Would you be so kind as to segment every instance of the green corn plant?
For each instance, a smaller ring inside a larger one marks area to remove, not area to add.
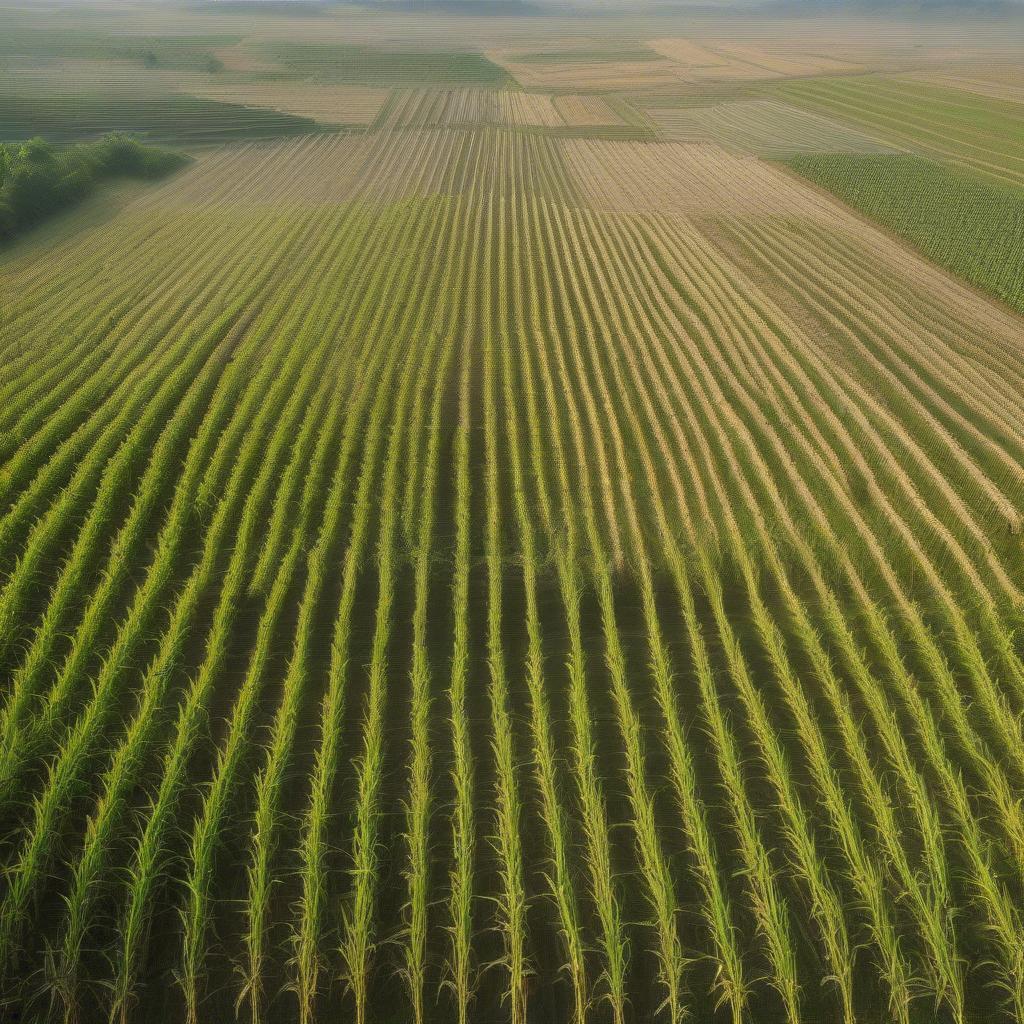
[[[549,839],[551,864],[545,878],[551,899],[555,906],[566,960],[561,969],[569,977],[573,993],[573,1019],[576,1024],[583,1024],[589,1000],[585,947],[575,886],[569,862],[569,825],[558,787],[555,752],[545,678],[540,616],[537,604],[537,565],[530,514],[527,508],[520,439],[512,390],[511,339],[505,338],[502,347],[503,399],[507,413],[506,426],[509,445],[515,507],[522,555],[528,641],[526,680],[530,696],[531,726],[536,783],[541,795],[541,810]],[[507,280],[507,269],[503,265],[502,281]]]
[[[569,709],[573,732],[572,765],[581,807],[589,891],[597,911],[602,962],[600,1000],[608,1003],[615,1021],[624,1017],[626,1000],[625,983],[629,954],[610,857],[607,816],[597,776],[586,685],[584,649],[580,624],[580,590],[576,560],[575,506],[558,416],[553,377],[543,344],[537,348],[540,382],[537,386],[524,345],[521,349],[521,365],[525,387],[535,479],[542,481],[546,472],[540,460],[547,449],[553,453],[559,493],[565,513],[565,538],[555,543],[555,565],[569,637],[569,652],[567,664]],[[539,324],[543,315],[553,319],[549,295],[541,294],[535,268],[530,260],[522,260],[527,279],[517,284],[517,297],[533,311],[531,322]],[[514,251],[537,225],[530,205],[520,201],[510,227]],[[552,427],[546,444],[541,442],[540,406],[533,396],[540,392]]]
[[[186,902],[182,909],[183,935],[182,964],[179,979],[184,993],[189,1019],[198,1019],[199,992],[209,927],[209,899],[218,841],[246,748],[276,630],[298,561],[309,517],[308,501],[293,525],[293,538],[286,558],[282,560],[259,621],[246,675],[238,692],[232,712],[228,734],[218,752],[214,772],[190,838],[185,880]],[[265,458],[273,466],[292,438],[292,430],[300,423],[288,460],[309,466],[311,450],[330,389],[324,376],[318,374],[322,364],[315,354],[307,363],[282,416],[266,444]],[[225,579],[223,594],[237,594],[245,586],[241,578],[245,570],[245,546],[237,546]],[[240,535],[248,539],[255,534],[254,504],[248,504],[240,525]],[[304,406],[305,410],[299,422],[298,411]],[[280,487],[275,498],[280,501]]]
[[[209,699],[224,655],[234,607],[235,586],[243,580],[242,563],[226,578],[234,584],[222,591],[207,642],[205,662],[180,705],[174,738],[165,755],[160,787],[136,850],[129,874],[129,897],[121,919],[120,953],[113,991],[115,1013],[125,1016],[130,1011],[140,962],[147,935],[154,894],[166,862],[166,844],[175,808],[183,787],[190,754],[207,719]],[[234,502],[246,499],[240,520],[253,530],[256,510],[262,508],[276,468],[276,459],[265,458],[251,491],[246,495],[250,475],[262,450],[264,431],[281,413],[289,389],[295,382],[294,372],[305,353],[291,345],[291,335],[281,333],[275,341],[276,351],[265,358],[252,387],[236,410],[236,417],[219,438],[217,452],[238,443],[242,436],[232,426],[247,423],[250,427],[234,460],[234,469],[206,536],[204,552],[193,578],[201,580],[213,571],[222,537],[232,521]],[[246,557],[248,541],[244,532],[235,543],[235,562]],[[281,362],[291,347],[291,372],[281,372]],[[179,603],[182,624],[189,622],[189,605]],[[227,461],[213,457],[207,467],[207,474]],[[189,590],[184,591],[182,599],[188,601]],[[197,600],[195,590],[190,599]]]
[[[446,959],[444,984],[453,994],[459,1024],[467,1024],[470,1004],[475,990],[476,974],[473,956],[473,916],[475,841],[473,761],[466,710],[466,692],[469,656],[468,622],[470,562],[469,387],[471,363],[469,342],[470,334],[466,330],[461,353],[459,383],[459,417],[454,439],[456,537],[453,576],[453,644],[448,695],[453,752],[452,781],[455,794],[452,816],[453,852],[448,899],[450,950]]]
[[[363,457],[353,507],[351,531],[342,572],[342,593],[334,627],[327,687],[322,706],[322,737],[314,758],[309,801],[304,813],[299,851],[301,894],[295,910],[291,939],[294,952],[290,965],[292,977],[289,983],[297,998],[301,1021],[311,1021],[323,965],[322,941],[328,902],[326,852],[330,800],[337,769],[337,739],[344,711],[347,649],[358,574],[370,525],[372,487],[376,478],[377,451],[382,441],[382,424],[398,357],[398,347],[392,347],[383,366],[363,444]],[[360,389],[351,423],[357,423],[364,402],[370,399],[371,388]],[[347,432],[344,447],[355,444],[357,434]],[[398,226],[405,231],[410,225],[403,221]]]

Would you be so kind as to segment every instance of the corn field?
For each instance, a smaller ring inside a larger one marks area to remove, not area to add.
[[[0,268],[0,861],[0,1017],[28,1021],[475,1022],[827,1022],[1024,1022],[1024,649],[1020,648],[1024,441],[1023,324],[778,168],[701,143],[677,166],[670,143],[565,139],[508,123],[436,124],[396,105],[378,129],[219,149],[39,260],[18,258]]]

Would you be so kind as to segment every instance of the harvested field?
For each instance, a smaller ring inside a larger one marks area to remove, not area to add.
[[[565,162],[579,193],[598,210],[638,213],[662,211],[687,217],[710,216],[723,213],[797,214],[827,221],[840,215],[835,206],[775,167],[754,158],[732,153],[718,145],[703,143],[683,144],[582,140],[568,140],[561,144]]]
[[[623,128],[634,134],[641,129],[627,124],[622,115],[603,98],[598,96],[550,95],[508,90],[453,89],[449,90],[425,89],[399,91],[388,108],[385,120],[388,128],[422,128],[490,125],[504,127],[561,129],[570,128]]]
[[[54,23],[53,17],[28,5],[20,7],[13,5],[5,10],[4,32],[0,39],[0,60],[33,58],[48,61],[56,60],[129,62],[143,68],[192,72],[209,70],[215,50],[237,43],[237,36],[210,33],[190,34],[175,26],[156,32],[131,32],[118,25],[114,31],[109,23],[105,29],[86,14],[81,24],[76,25],[74,12]]]
[[[508,59],[516,63],[531,64],[601,63],[610,62],[640,62],[658,59],[657,54],[643,45],[631,46],[626,45],[602,48],[584,45],[540,50],[530,53],[511,54]]]
[[[703,40],[699,43],[685,38],[661,38],[648,41],[649,47],[680,65],[686,80],[693,82],[710,81],[736,81],[809,76],[833,73],[847,73],[857,69],[856,65],[826,57],[809,54],[788,53],[783,49],[740,45],[720,40]]]
[[[559,111],[551,96],[515,91],[499,93],[499,101],[502,111],[502,123],[522,127],[558,127],[564,123]]]
[[[725,67],[731,63],[728,58],[692,40],[677,37],[647,40],[647,45],[653,50],[690,70],[698,69],[702,70]]]
[[[231,85],[210,84],[188,88],[192,94],[205,98],[247,106],[273,109],[331,125],[367,125],[373,122],[392,92],[388,89],[358,86],[337,86],[308,82],[254,82]]]
[[[512,54],[501,51],[488,51],[487,56],[496,63],[501,64],[524,89],[535,91],[571,92],[607,92],[654,89],[679,85],[682,75],[676,66],[668,60],[647,59],[640,61],[616,60],[584,60],[529,62],[517,62]]]
[[[73,89],[88,93],[116,94],[128,91],[150,95],[178,90],[187,85],[198,85],[209,80],[208,74],[197,71],[147,69],[136,61],[120,60],[84,60],[41,58],[10,58],[0,61],[0,88],[7,92],[24,95],[54,94],[65,95]]]
[[[255,143],[245,146],[222,147],[200,160],[171,184],[154,191],[139,202],[140,209],[171,210],[178,208],[201,208],[243,210],[281,202],[312,207],[343,202],[352,196],[358,182],[374,176],[367,164],[377,140],[358,134],[324,133],[286,142]]]
[[[724,40],[712,40],[707,44],[716,53],[739,65],[746,65],[773,74],[789,77],[804,77],[833,74],[842,74],[860,70],[858,65],[825,56],[787,52],[784,48],[739,45]]]
[[[577,127],[589,127],[607,125],[624,125],[622,118],[599,96],[579,96],[569,95],[555,97],[554,106],[566,125]]]
[[[666,138],[682,142],[712,142],[737,151],[764,156],[784,156],[801,152],[878,153],[891,149],[878,141],[842,123],[800,108],[770,100],[744,100],[706,106],[648,107],[646,112]]]

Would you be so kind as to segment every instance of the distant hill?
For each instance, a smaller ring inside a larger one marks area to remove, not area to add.
[[[291,16],[319,16],[325,13],[328,4],[322,0],[196,0],[188,5],[190,9],[216,13],[259,14],[279,14]]]
[[[778,14],[845,13],[843,12],[899,16],[911,15],[945,17],[1001,17],[1017,15],[1024,15],[1024,2],[1020,0],[770,0],[759,8],[765,13]]]
[[[524,0],[333,0],[337,3],[378,11],[407,11],[421,12],[426,11],[440,13],[473,16],[535,16],[551,13],[551,6]]]
[[[321,16],[334,7],[347,6],[379,11],[422,11],[480,16],[543,15],[551,12],[551,5],[528,0],[193,0],[188,6],[192,9],[221,13],[254,14],[276,14],[292,16]]]

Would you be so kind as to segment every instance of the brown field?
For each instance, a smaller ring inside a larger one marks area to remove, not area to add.
[[[708,43],[716,52],[737,63],[748,65],[772,73],[784,76],[809,76],[823,74],[848,73],[859,70],[859,66],[833,58],[817,55],[788,53],[770,44],[762,47],[741,45],[722,40],[713,40]]]
[[[678,85],[683,76],[675,64],[667,60],[637,61],[615,60],[527,63],[514,61],[511,51],[490,50],[485,53],[490,59],[504,67],[525,89],[534,91],[575,92],[597,92],[638,91]]]
[[[517,91],[510,91],[499,94],[499,101],[502,107],[504,123],[526,127],[558,127],[564,123],[558,107],[551,96]]]
[[[738,81],[849,72],[856,70],[858,66],[844,61],[818,55],[793,53],[769,44],[762,47],[743,45],[719,39],[697,41],[678,37],[647,40],[647,45],[679,65],[684,70],[686,80],[693,82]]]
[[[487,125],[514,128],[549,128],[623,127],[626,123],[620,114],[601,96],[528,93],[514,90],[456,89],[422,89],[397,91],[387,114],[386,123],[389,128],[413,128]]]
[[[376,140],[366,135],[336,133],[310,136],[279,143],[256,143],[223,146],[200,156],[187,171],[168,184],[140,197],[132,206],[133,214],[148,209],[161,213],[178,208],[216,211],[233,210],[241,211],[283,203],[290,206],[318,206],[342,202],[349,198],[360,184],[373,175],[366,162]]]
[[[836,120],[796,107],[768,99],[752,99],[707,105],[648,106],[645,111],[666,139],[683,142],[714,142],[733,150],[764,156],[783,156],[791,153],[820,151],[859,153],[895,151],[893,147]]]
[[[264,82],[256,81],[233,84],[219,84],[215,79],[209,83],[187,90],[193,95],[225,102],[269,108],[309,118],[325,124],[344,125],[367,125],[373,122],[390,95],[390,89],[365,86],[336,85],[310,82]]]
[[[689,70],[703,70],[725,68],[731,63],[727,57],[693,40],[679,37],[646,40],[646,45]]]
[[[600,96],[561,95],[554,98],[554,105],[566,125],[577,127],[586,127],[608,125],[620,125],[624,123],[621,117]]]
[[[753,157],[738,155],[714,144],[653,143],[583,140],[565,140],[562,145],[565,162],[580,193],[597,209],[629,213],[664,212],[689,217],[734,213],[785,215],[798,214],[817,220],[833,221],[840,213],[835,205],[773,166]]]
[[[562,127],[565,123],[551,96],[510,90],[468,89],[421,89],[397,91],[387,113],[386,124],[388,128],[411,128],[490,125],[507,127],[552,128]]]

